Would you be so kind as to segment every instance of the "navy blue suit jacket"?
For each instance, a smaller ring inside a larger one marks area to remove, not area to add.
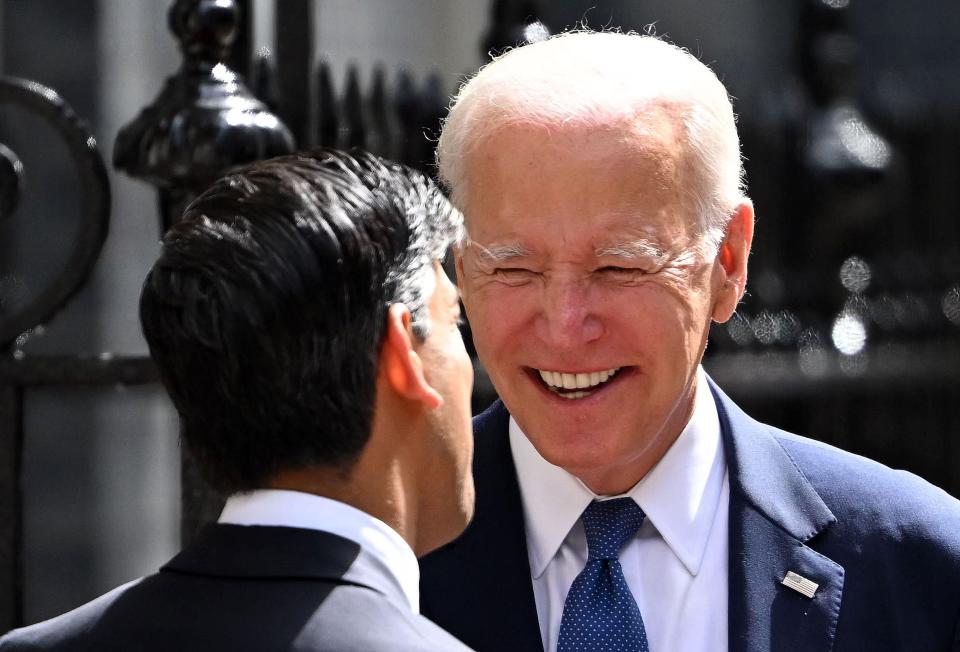
[[[398,585],[387,579],[385,568],[356,543],[330,533],[299,528],[247,526],[217,524],[206,527],[190,545],[154,575],[124,585],[60,617],[12,632],[0,639],[0,652],[49,651],[243,651],[283,650],[344,652],[395,651],[466,651],[464,646],[421,616],[411,613]]]
[[[719,413],[730,483],[729,526],[729,650],[734,651],[960,651],[960,502],[915,476],[757,422],[746,415],[711,382]],[[476,448],[474,466],[477,494],[476,516],[461,538],[421,560],[423,613],[476,650],[542,650],[529,568],[521,500],[507,434],[509,415],[500,401],[474,420]],[[820,584],[812,599],[780,584],[789,570]]]

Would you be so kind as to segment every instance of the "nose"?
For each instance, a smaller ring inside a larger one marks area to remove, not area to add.
[[[539,339],[547,345],[556,350],[569,350],[577,348],[599,339],[604,331],[603,325],[592,304],[591,289],[586,279],[567,277],[562,278],[554,277],[546,280],[541,289],[541,305],[536,321],[536,328]]]

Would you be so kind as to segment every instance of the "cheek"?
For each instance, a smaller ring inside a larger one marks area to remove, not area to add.
[[[460,376],[463,380],[463,384],[467,387],[468,394],[472,390],[474,375],[473,365],[465,346],[458,332],[458,344],[452,354],[454,360],[456,360]]]
[[[470,323],[474,341],[479,350],[502,349],[508,348],[512,344],[522,344],[518,341],[527,332],[532,316],[535,312],[535,299],[532,289],[501,286],[487,286],[480,290],[464,296],[464,305],[467,317]]]
[[[676,350],[692,334],[699,333],[703,321],[698,315],[703,312],[702,306],[691,304],[687,295],[668,285],[650,283],[643,286],[627,288],[613,288],[603,293],[597,305],[604,306],[601,315],[606,327],[605,332],[610,336],[620,340],[625,346],[649,350]]]
[[[457,327],[452,326],[450,338],[443,355],[444,364],[448,365],[453,376],[459,378],[464,377],[468,377],[472,379],[473,370],[471,361],[464,342]]]

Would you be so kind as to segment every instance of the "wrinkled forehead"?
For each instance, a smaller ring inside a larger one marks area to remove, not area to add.
[[[494,140],[499,148],[515,134],[541,134],[544,141],[558,147],[572,143],[579,148],[586,142],[599,141],[605,143],[616,141],[626,150],[645,152],[668,151],[681,158],[687,147],[685,119],[691,110],[690,102],[657,97],[635,106],[587,106],[556,112],[541,110],[531,111],[528,107],[506,104],[487,107],[473,116],[474,122],[481,123],[474,126],[469,137],[463,143],[468,178],[470,160],[490,154],[490,142]],[[581,150],[586,161],[590,150]]]
[[[472,147],[466,158],[464,192],[460,199],[464,208],[467,229],[472,237],[485,230],[503,231],[503,227],[527,217],[533,204],[547,212],[562,212],[576,204],[584,221],[618,224],[633,222],[644,228],[645,221],[654,221],[661,227],[663,220],[643,220],[668,211],[678,217],[692,212],[686,209],[691,193],[691,164],[680,108],[669,104],[656,104],[635,115],[623,116],[610,123],[587,118],[561,123],[514,120],[504,122]]]

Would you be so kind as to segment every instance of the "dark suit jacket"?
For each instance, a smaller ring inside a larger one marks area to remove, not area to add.
[[[711,382],[718,409],[730,481],[729,528],[729,650],[734,651],[960,651],[960,502],[913,475],[759,423],[747,416]],[[474,466],[477,495],[476,516],[461,538],[421,560],[423,613],[476,650],[542,650],[528,561],[522,505],[507,434],[509,414],[499,401],[474,421],[476,448]],[[812,600],[780,584],[788,570],[820,584]]]
[[[197,540],[162,568],[159,573],[124,585],[73,611],[46,622],[15,631],[0,640],[0,650],[135,650],[139,651],[234,650],[370,651],[375,650],[467,650],[464,646],[423,617],[411,614],[401,591],[380,563],[353,542],[329,533],[299,528],[213,525],[202,531]]]

